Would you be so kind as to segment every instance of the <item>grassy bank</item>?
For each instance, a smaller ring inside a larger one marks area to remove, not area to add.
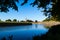
[[[60,22],[54,21],[45,21],[47,22],[43,22],[41,23],[48,27],[52,27],[51,26],[60,24]]]
[[[54,25],[60,24],[60,22],[56,21],[47,21],[43,22],[36,22],[32,24],[42,24],[46,26],[46,27],[50,27]]]

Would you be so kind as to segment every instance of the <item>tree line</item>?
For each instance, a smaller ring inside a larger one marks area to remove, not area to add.
[[[6,23],[7,22],[38,22],[37,20],[33,21],[33,20],[26,19],[28,20],[22,20],[20,21],[16,19],[10,20],[12,19],[9,19],[5,20]],[[0,18],[0,22],[3,22],[5,22],[3,21],[2,21]]]

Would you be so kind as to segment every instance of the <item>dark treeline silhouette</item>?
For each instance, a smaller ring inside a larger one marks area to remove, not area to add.
[[[34,22],[34,21],[29,19],[25,20],[20,20],[20,21],[16,19],[11,20],[13,19],[6,19],[5,22]],[[4,21],[0,19],[0,22],[4,22]],[[36,19],[36,21],[37,21],[37,20]]]
[[[14,20],[8,19],[4,21],[7,22],[18,22],[17,19],[12,19]]]
[[[10,19],[8,19],[4,21],[8,22],[11,22],[13,20]]]
[[[39,36],[37,36],[33,37],[33,40],[60,40],[60,24],[58,25],[56,25],[52,26],[46,34]]]

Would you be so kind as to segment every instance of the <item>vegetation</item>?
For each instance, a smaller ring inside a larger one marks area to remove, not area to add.
[[[19,22],[26,22],[22,20],[22,21]]]
[[[47,17],[49,18],[45,19],[49,21],[52,16],[54,21],[54,19],[60,21],[60,0],[34,0],[34,2],[29,5],[32,5],[34,7],[36,4],[37,6],[37,8],[43,8],[44,10],[43,11],[46,16],[49,16]],[[60,40],[60,25],[56,25],[58,26],[52,26],[52,28],[50,28],[48,32],[44,35],[40,36],[42,37],[38,36],[37,38],[37,40],[56,40]],[[0,0],[0,12],[8,12],[9,11],[9,7],[10,8],[14,9],[18,11],[18,5],[17,7],[16,2],[20,2],[17,0],[2,0],[4,1]],[[20,5],[22,6],[27,3],[28,3],[28,0],[24,0],[24,2]],[[48,7],[48,5],[51,5],[53,7]],[[11,22],[10,18],[9,20],[5,20]],[[33,37],[35,38],[37,37]],[[36,40],[36,39],[33,39],[35,40]],[[15,21],[16,21],[16,20],[15,19]]]
[[[11,22],[11,19],[7,19],[6,22]]]
[[[8,20],[2,21],[0,22],[0,26],[14,26],[25,25],[31,25],[32,23],[31,24],[32,21],[31,20],[27,21],[22,21],[24,20],[20,21],[17,21],[17,19],[13,19],[13,21],[10,19],[6,19]]]
[[[43,11],[46,16],[48,16],[48,18],[52,17],[57,20],[59,21],[60,19],[60,0],[34,0],[34,2],[29,5],[32,5],[34,7],[36,4],[37,6],[37,8],[44,8],[44,10]],[[19,0],[2,0],[4,1],[0,0],[0,12],[8,12],[9,11],[9,7],[10,8],[17,10],[18,10],[18,5],[17,7],[16,2],[19,3]],[[21,5],[22,6],[27,3],[28,3],[29,0],[24,0],[23,4],[22,2]],[[51,5],[53,7],[48,7],[48,5]]]
[[[26,22],[34,22],[31,20],[26,20]]]
[[[60,40],[60,25],[55,25],[53,26],[52,26],[46,34],[39,36],[37,36],[33,37],[33,40]]]
[[[55,19],[54,17],[46,18],[45,20],[43,20],[43,23],[44,21],[58,21],[58,20]],[[60,20],[59,21],[60,21]]]
[[[17,22],[17,19],[13,19],[13,22]]]
[[[0,18],[0,22],[4,22],[1,20]]]
[[[12,19],[14,20],[8,19],[4,21],[2,21],[0,18],[0,22],[7,22],[14,23],[14,22],[17,23],[26,22],[24,23],[29,22],[34,22],[32,20],[28,20],[24,21],[24,20],[19,21],[19,19],[17,22],[17,19]]]

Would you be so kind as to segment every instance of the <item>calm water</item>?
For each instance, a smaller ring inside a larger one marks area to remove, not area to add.
[[[0,27],[0,40],[4,37],[6,37],[7,40],[8,40],[9,36],[12,35],[13,35],[13,40],[32,40],[33,36],[45,34],[48,30],[48,29],[43,26],[45,25],[39,24],[33,24],[31,25],[27,25],[23,26],[25,25],[21,26],[13,26],[7,27],[9,26],[4,27]]]

